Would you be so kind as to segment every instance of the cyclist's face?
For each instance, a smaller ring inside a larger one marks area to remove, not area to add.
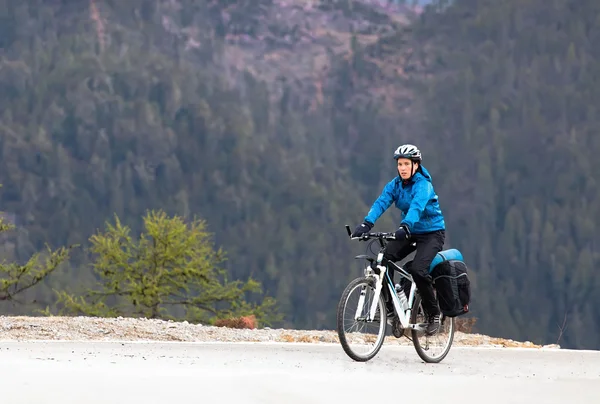
[[[409,159],[403,158],[399,158],[397,162],[397,167],[399,174],[400,175],[402,179],[408,179],[414,174],[418,167],[418,163],[413,164],[411,160]]]

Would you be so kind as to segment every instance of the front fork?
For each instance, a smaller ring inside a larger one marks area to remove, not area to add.
[[[370,308],[369,315],[369,321],[373,321],[379,300],[379,298],[383,285],[383,281],[385,278],[387,268],[381,264],[383,257],[383,253],[379,253],[377,257],[377,267],[379,270],[379,274],[372,273],[376,280],[375,287],[375,293],[373,301]],[[382,321],[386,321],[383,318]]]

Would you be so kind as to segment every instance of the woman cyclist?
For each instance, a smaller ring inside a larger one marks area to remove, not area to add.
[[[438,202],[438,198],[433,187],[430,174],[422,165],[422,156],[418,148],[410,144],[398,146],[394,153],[394,158],[397,162],[398,175],[385,185],[381,194],[373,204],[362,224],[357,226],[351,237],[359,237],[363,234],[370,232],[378,218],[394,203],[397,208],[401,210],[403,218],[399,227],[395,233],[395,240],[391,240],[387,245],[384,254],[384,265],[386,260],[397,262],[403,259],[416,249],[416,254],[409,269],[422,299],[422,303],[426,318],[426,334],[430,335],[436,333],[439,327],[440,319],[440,314],[429,273],[430,264],[438,252],[442,250],[445,240],[445,221]],[[388,312],[393,312],[388,302]]]

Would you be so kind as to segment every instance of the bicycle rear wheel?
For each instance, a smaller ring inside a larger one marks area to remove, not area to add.
[[[366,321],[375,295],[375,280],[366,278],[357,278],[349,283],[343,293],[338,305],[337,316],[337,331],[342,348],[349,357],[356,361],[364,362],[370,360],[379,352],[385,339],[387,323],[387,314],[383,294],[379,296],[376,312],[373,321]],[[363,330],[368,332],[360,334]],[[364,298],[360,299],[362,294]]]
[[[426,336],[423,331],[419,331],[414,329],[411,330],[413,344],[420,358],[427,363],[439,363],[446,357],[449,352],[452,345],[455,329],[455,317],[447,317],[442,315],[440,319],[440,326],[438,332],[431,336]],[[417,294],[415,297],[411,314],[411,324],[424,323],[425,319],[424,312],[421,303],[421,297]]]

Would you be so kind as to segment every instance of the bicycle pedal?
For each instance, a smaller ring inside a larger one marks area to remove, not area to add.
[[[414,330],[418,332],[425,332],[426,330],[426,325],[424,326],[420,324],[410,324],[409,327]]]

